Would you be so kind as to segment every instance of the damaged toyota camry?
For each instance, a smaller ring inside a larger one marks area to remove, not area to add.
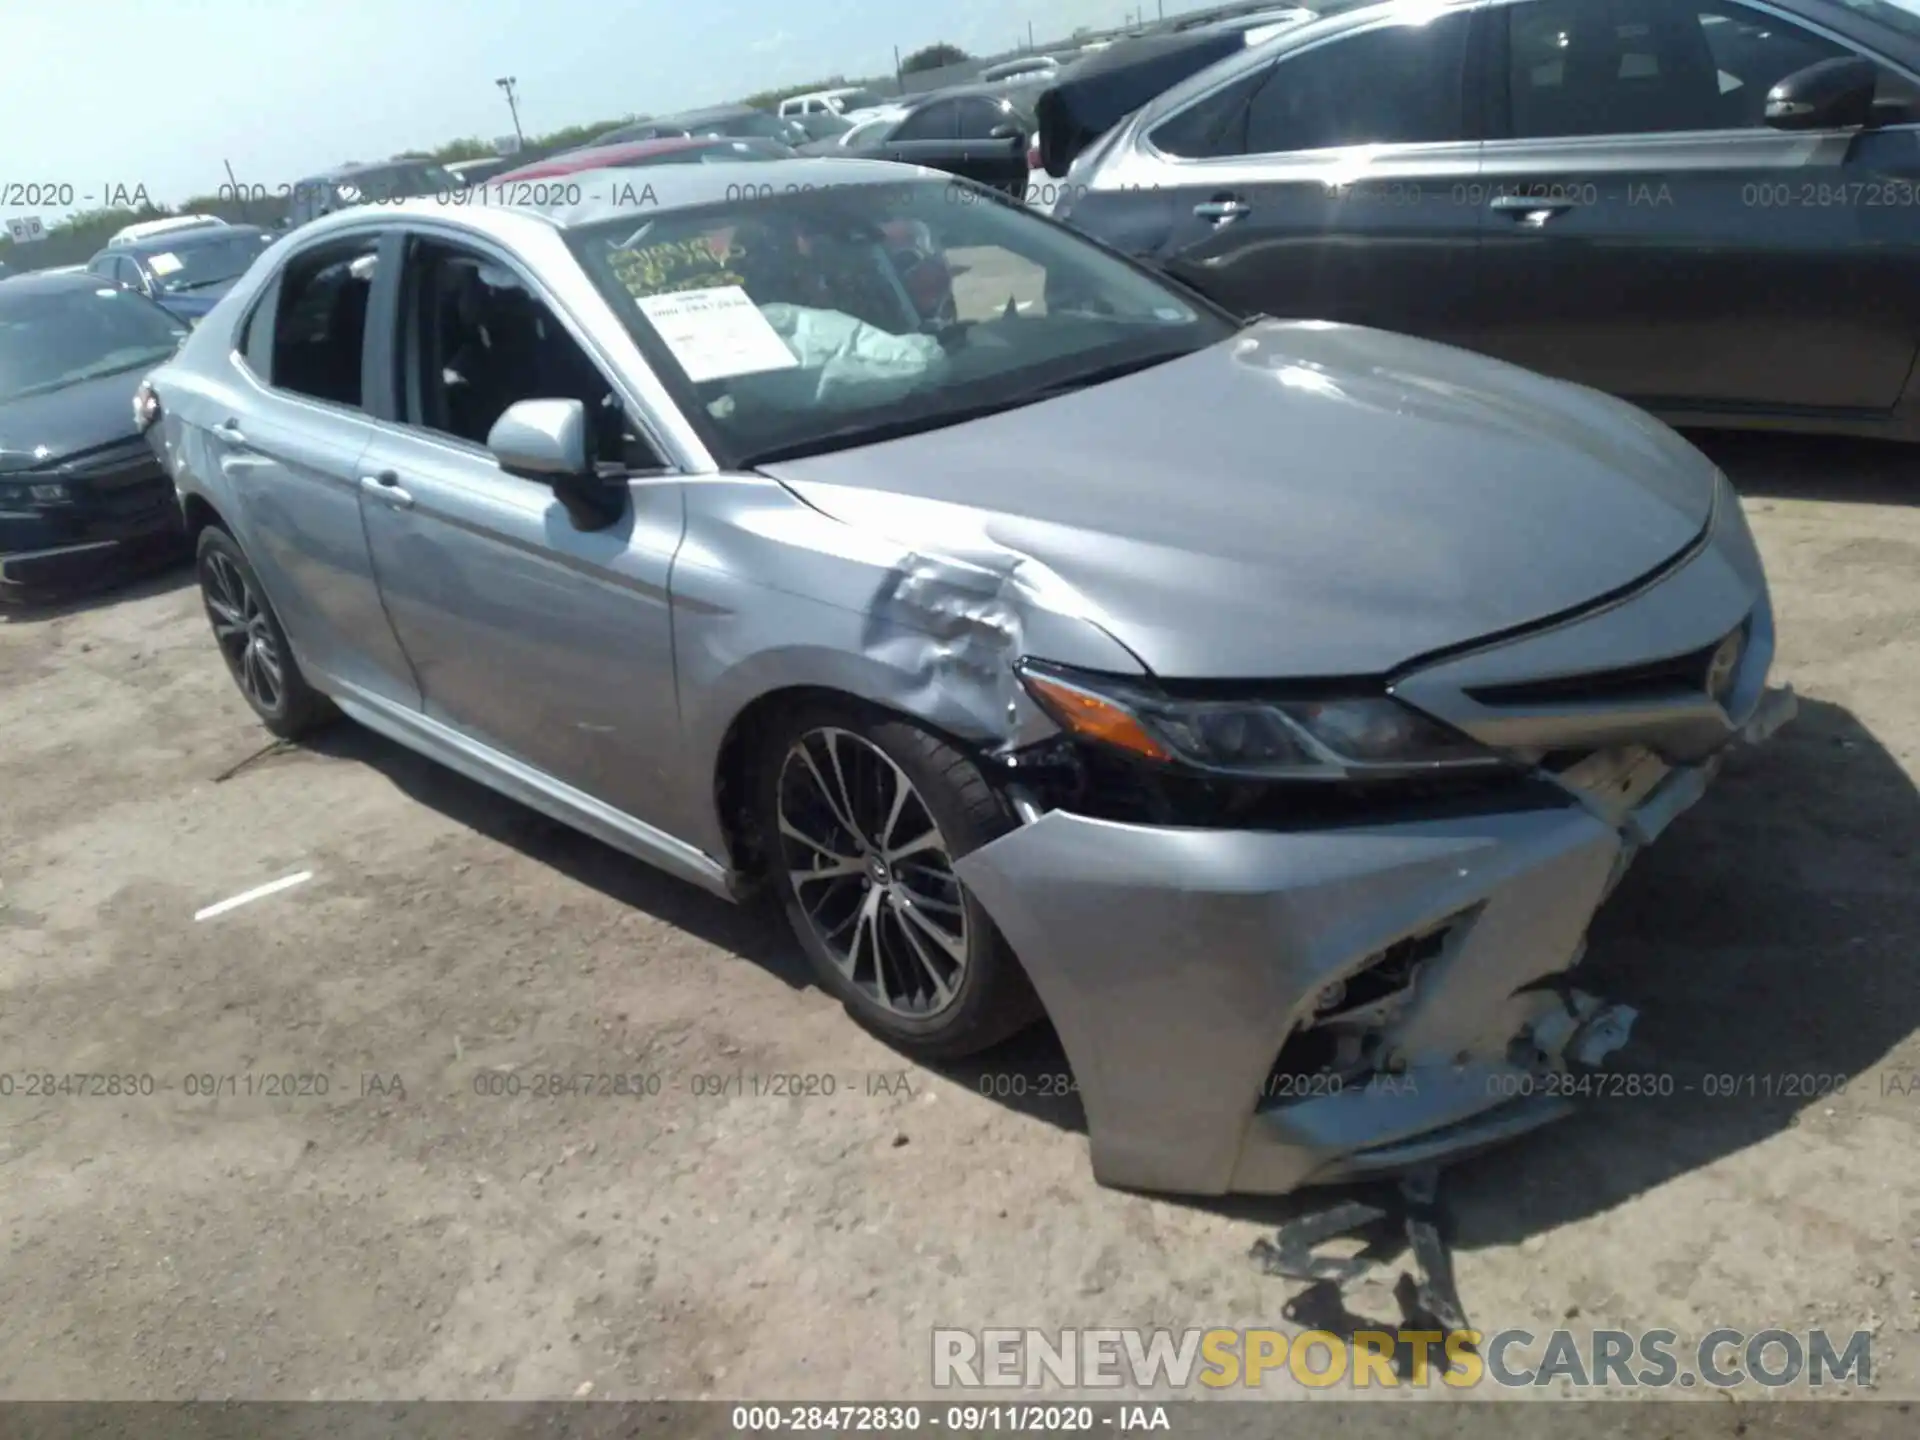
[[[980,1051],[1044,1014],[1057,1029],[1084,1101],[1096,1174],[1107,1183],[1188,1193],[1263,1192],[1420,1166],[1515,1136],[1565,1111],[1537,1076],[1601,1061],[1632,1017],[1573,986],[1589,922],[1632,856],[1703,792],[1729,745],[1761,739],[1792,712],[1791,692],[1767,687],[1775,631],[1761,563],[1729,481],[1674,432],[1620,401],[1459,350],[1358,327],[1239,319],[1023,208],[942,175],[861,161],[662,171],[640,195],[618,171],[578,175],[537,208],[420,200],[323,218],[267,255],[142,389],[135,408],[178,488],[215,641],[248,704],[280,736],[344,715],[724,898],[773,892],[825,987],[889,1043],[933,1061]]]

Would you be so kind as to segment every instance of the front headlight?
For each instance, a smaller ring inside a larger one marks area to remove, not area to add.
[[[64,484],[56,482],[32,482],[28,483],[0,483],[0,504],[33,505],[60,504],[69,500],[70,492]]]
[[[1022,661],[1017,671],[1028,692],[1069,734],[1161,764],[1190,767],[1218,774],[1281,779],[1336,780],[1401,777],[1445,769],[1500,766],[1506,762],[1471,740],[1385,695],[1313,698],[1186,699],[1163,694],[1142,683],[1082,674],[1035,661]]]

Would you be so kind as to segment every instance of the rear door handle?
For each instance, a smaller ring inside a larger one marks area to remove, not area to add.
[[[373,475],[363,475],[360,480],[362,491],[395,508],[403,509],[412,508],[415,498],[399,484],[399,478],[396,472],[389,470]]]
[[[1193,214],[1198,218],[1224,223],[1237,219],[1251,212],[1251,206],[1237,198],[1225,197],[1197,203],[1193,208]]]

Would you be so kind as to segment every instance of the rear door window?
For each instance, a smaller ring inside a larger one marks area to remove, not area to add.
[[[378,250],[377,236],[356,236],[306,252],[290,261],[280,278],[267,381],[275,388],[354,409],[363,409],[363,361],[366,320]]]
[[[1470,15],[1453,11],[1422,23],[1392,24],[1328,42],[1278,60],[1248,106],[1244,154],[1275,154],[1359,145],[1391,145],[1458,141],[1465,137],[1464,75]]]

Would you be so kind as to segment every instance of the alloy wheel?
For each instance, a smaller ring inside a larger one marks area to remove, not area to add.
[[[948,845],[930,809],[900,766],[869,740],[842,728],[817,728],[796,738],[784,758],[778,784],[777,812],[782,857],[801,910],[813,934],[851,985],[891,1013],[918,1020],[937,1015],[955,1001],[967,969],[970,938],[965,904]]]
[[[203,597],[216,639],[239,686],[260,710],[277,710],[285,691],[282,663],[265,607],[242,572],[229,556],[214,551],[204,557]]]

